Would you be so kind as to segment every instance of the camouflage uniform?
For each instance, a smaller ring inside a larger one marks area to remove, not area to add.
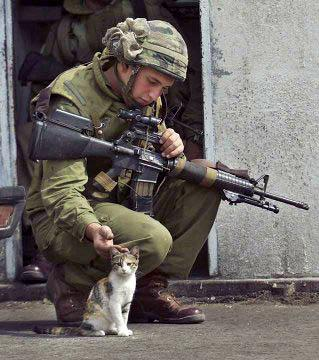
[[[100,1],[101,8],[97,10],[91,9],[87,6],[85,1],[73,0],[65,0],[63,5],[68,14],[64,15],[60,21],[52,25],[44,45],[41,50],[43,56],[32,70],[26,69],[27,79],[32,81],[31,93],[33,97],[43,88],[49,84],[57,74],[75,65],[88,62],[92,59],[95,52],[100,51],[102,47],[101,40],[105,33],[106,29],[110,28],[128,17],[134,16],[134,10],[132,4],[129,0],[107,1]],[[202,113],[200,64],[194,64],[194,59],[201,57],[197,55],[190,58],[189,79],[185,85],[175,83],[167,98],[170,109],[175,105],[179,105],[181,101],[186,105],[180,119],[185,123],[196,128],[202,129]],[[45,281],[47,271],[49,267],[35,251],[33,238],[26,217],[24,216],[25,229],[23,234],[25,255],[35,257],[34,262],[23,269],[21,276],[22,281]],[[19,148],[18,166],[19,172],[19,181],[28,189],[31,181],[33,170],[33,163],[28,160],[27,142],[31,128],[30,123],[26,123],[17,127],[17,140]],[[156,19],[168,21],[181,31],[181,29],[173,16],[163,5],[163,0],[144,0],[145,11],[148,19]],[[189,159],[201,157],[201,150],[190,148],[193,132],[178,126],[173,126],[187,142],[185,152]],[[197,42],[192,41],[191,55],[198,51],[194,46]]]
[[[37,164],[27,201],[27,209],[38,246],[48,259],[55,263],[63,263],[64,281],[73,288],[84,293],[109,270],[107,262],[96,253],[92,243],[86,240],[84,235],[87,224],[98,223],[109,226],[114,234],[114,243],[129,247],[136,245],[140,246],[140,276],[152,273],[155,269],[166,276],[176,278],[186,278],[197,256],[207,237],[215,218],[220,200],[218,193],[180,180],[167,180],[154,198],[154,219],[145,214],[132,211],[125,206],[127,195],[126,187],[117,187],[117,192],[101,193],[92,186],[92,181],[100,171],[107,171],[110,167],[109,162],[92,159],[79,159],[81,160],[44,161]],[[118,109],[126,107],[123,99],[115,94],[106,79],[103,71],[116,59],[125,62],[133,67],[150,66],[162,72],[183,80],[186,74],[187,61],[185,44],[176,30],[169,24],[159,21],[146,22],[145,19],[128,19],[116,27],[109,30],[103,40],[106,46],[104,51],[95,55],[92,63],[79,66],[67,71],[57,78],[50,87],[51,94],[49,112],[57,108],[91,118],[95,125],[104,121],[103,140],[115,140],[126,129],[127,125],[116,117]],[[131,78],[125,91],[129,92],[132,85]],[[167,47],[162,46],[164,36]]]

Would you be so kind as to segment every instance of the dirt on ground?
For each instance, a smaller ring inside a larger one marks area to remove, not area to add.
[[[299,305],[301,306],[319,303],[319,293],[300,292],[296,292],[292,294],[277,294],[272,291],[260,291],[262,292],[251,293],[247,295],[239,295],[219,296],[215,296],[207,297],[199,299],[191,298],[181,298],[181,300],[187,303],[193,303],[195,302],[201,304],[207,303],[212,304],[219,304],[217,303],[225,304],[232,303],[255,304],[276,303],[290,305]]]

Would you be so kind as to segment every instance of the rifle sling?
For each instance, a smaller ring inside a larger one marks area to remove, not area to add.
[[[48,115],[49,110],[49,106],[52,93],[52,89],[54,82],[48,86],[40,91],[36,103],[34,111],[30,110],[34,113],[35,111],[38,112],[45,113],[43,114]],[[94,114],[91,119],[91,120],[93,124],[94,132],[94,136],[99,139],[103,139],[103,131],[101,131],[101,125],[102,125],[98,118]]]

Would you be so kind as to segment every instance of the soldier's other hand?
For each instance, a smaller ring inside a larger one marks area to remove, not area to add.
[[[161,137],[160,142],[162,145],[160,149],[162,153],[162,156],[168,158],[176,157],[183,153],[184,147],[184,146],[183,142],[179,134],[175,132],[172,128],[167,128],[163,133]]]

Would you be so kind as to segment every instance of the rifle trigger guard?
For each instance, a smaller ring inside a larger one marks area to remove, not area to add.
[[[99,126],[94,126],[94,129],[97,130],[104,128],[106,127],[104,126],[106,126],[104,122],[101,122]]]

